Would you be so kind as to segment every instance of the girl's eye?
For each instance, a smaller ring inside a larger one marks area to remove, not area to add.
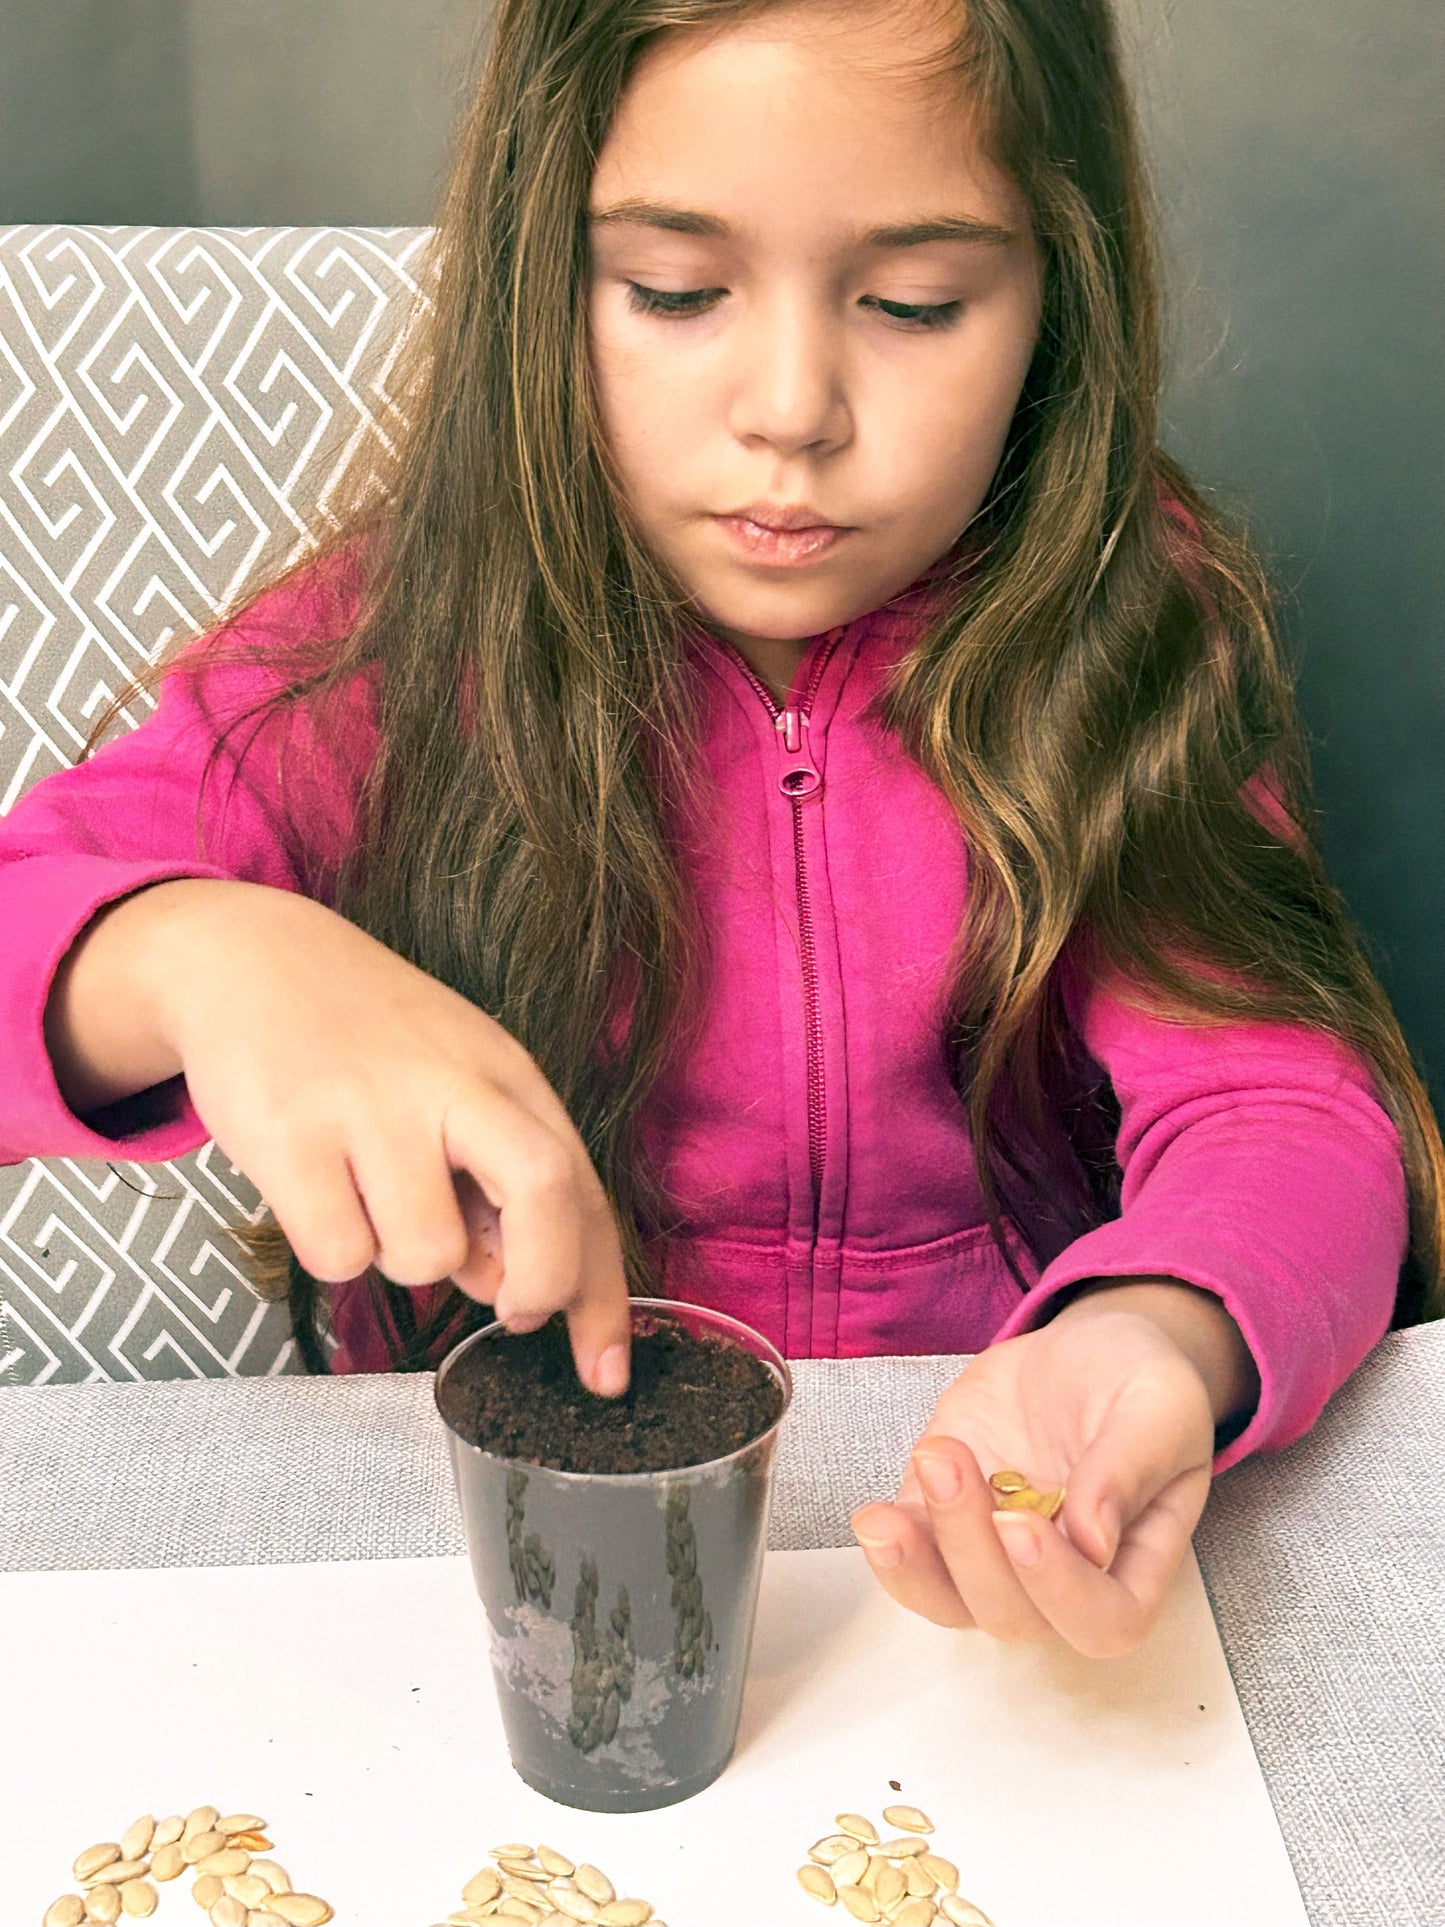
[[[952,326],[964,304],[961,300],[929,305],[895,303],[879,299],[878,306],[891,317],[919,329],[938,329]]]
[[[724,289],[676,292],[657,290],[628,281],[628,302],[633,311],[677,318],[688,318],[703,312]],[[891,318],[913,329],[937,329],[952,326],[964,304],[959,300],[938,304],[904,304],[878,299],[876,305]]]
[[[629,304],[633,311],[674,316],[688,316],[702,311],[701,304],[707,303],[711,294],[724,292],[720,290],[706,290],[674,292],[653,289],[627,281]]]

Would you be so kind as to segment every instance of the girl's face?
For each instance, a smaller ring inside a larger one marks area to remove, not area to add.
[[[948,549],[982,506],[1004,446],[1039,331],[1044,267],[1022,194],[984,154],[973,115],[956,81],[905,75],[900,64],[941,44],[944,21],[910,17],[902,7],[809,0],[715,31],[665,34],[640,58],[602,146],[590,190],[589,348],[603,425],[633,513],[652,549],[685,585],[707,622],[734,643],[811,637],[887,601]],[[720,519],[755,505],[805,508],[848,531],[800,566],[767,564],[740,543]],[[869,231],[942,222],[983,231],[920,239]]]

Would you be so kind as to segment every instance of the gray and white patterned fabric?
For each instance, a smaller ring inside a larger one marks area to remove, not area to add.
[[[266,556],[300,554],[299,515],[319,501],[354,441],[387,420],[386,371],[424,275],[431,229],[183,229],[23,226],[0,230],[0,813],[40,778],[77,760],[92,722],[113,692],[179,633],[202,632]],[[48,1160],[0,1168],[0,1385],[288,1373],[300,1369],[283,1306],[261,1304],[247,1286],[223,1226],[256,1214],[257,1197],[213,1145],[164,1167]]]

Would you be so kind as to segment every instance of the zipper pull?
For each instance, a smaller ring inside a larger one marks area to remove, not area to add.
[[[809,715],[798,709],[785,706],[774,720],[784,765],[779,776],[779,789],[791,799],[799,799],[820,792],[823,780],[821,774],[812,763],[810,751],[803,734],[809,729]]]

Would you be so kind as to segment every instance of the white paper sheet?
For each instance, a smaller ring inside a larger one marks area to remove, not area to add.
[[[797,1887],[794,1869],[841,1809],[879,1816],[890,1800],[922,1805],[937,1823],[936,1848],[961,1867],[960,1887],[1002,1927],[1296,1927],[1307,1921],[1192,1556],[1181,1571],[1163,1619],[1136,1653],[1108,1663],[936,1628],[893,1605],[854,1550],[768,1554],[739,1752],[719,1782],[691,1801],[650,1814],[604,1817],[561,1807],[532,1792],[511,1773],[493,1699],[482,1612],[463,1559],[0,1576],[0,1923],[25,1927],[66,1887],[73,1856],[148,1811],[159,1815],[204,1803],[264,1813],[292,1881],[331,1900],[339,1927],[429,1927],[459,1903],[459,1889],[499,1841],[541,1839],[604,1867],[622,1891],[644,1894],[672,1927],[849,1927],[844,1910],[823,1911]],[[183,1879],[164,1888],[155,1927],[202,1921]]]

